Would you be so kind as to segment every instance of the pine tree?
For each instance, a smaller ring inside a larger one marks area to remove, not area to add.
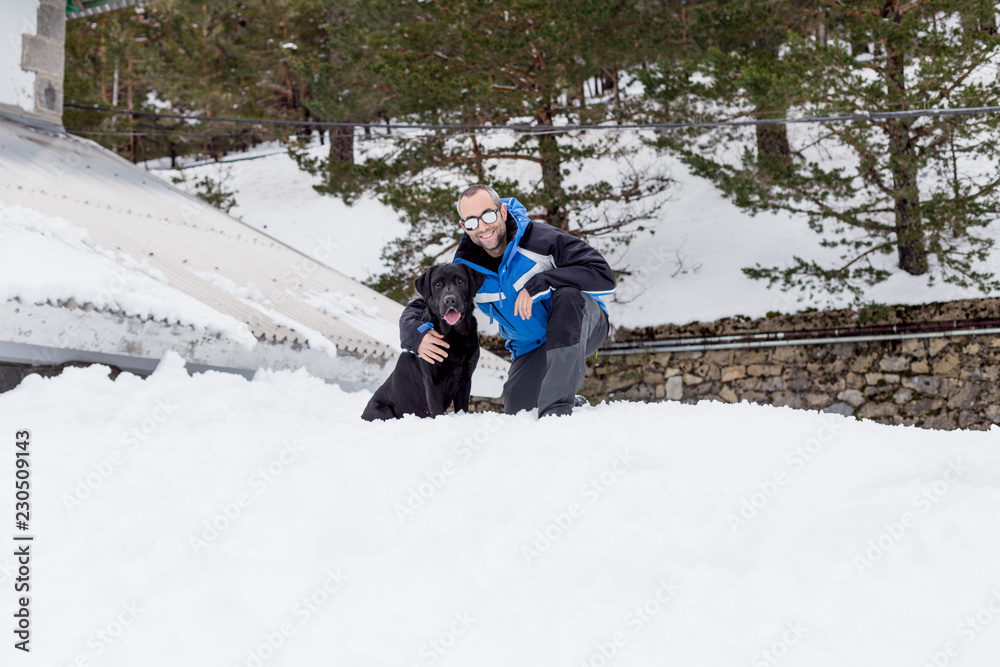
[[[977,233],[1000,212],[997,114],[889,118],[814,126],[798,133],[786,160],[778,160],[745,130],[699,131],[696,142],[679,148],[696,173],[714,181],[736,204],[753,213],[774,209],[801,214],[823,238],[822,245],[842,249],[841,262],[831,267],[795,256],[788,267],[747,267],[745,274],[785,288],[837,293],[847,289],[862,301],[867,287],[888,279],[893,267],[878,256],[895,254],[895,265],[906,272],[989,292],[1000,287],[992,273],[981,266],[993,242]],[[797,115],[832,115],[1000,105],[995,63],[1000,51],[993,2],[872,0],[850,3],[832,1],[808,3],[798,17],[789,10],[780,48],[773,60],[755,58],[751,49],[722,49],[702,60],[666,63],[646,83],[667,109],[706,110],[722,104],[730,116],[759,116],[762,107],[779,119],[784,110]],[[755,86],[763,76],[772,105],[761,105]],[[751,14],[744,25],[750,34],[765,24]],[[780,4],[749,0],[740,10]],[[732,33],[716,25],[712,34],[732,37]],[[736,160],[731,159],[733,145],[743,147]]]
[[[349,202],[367,192],[394,208],[411,227],[407,235],[388,245],[382,258],[391,269],[373,285],[400,299],[410,292],[413,275],[453,251],[459,237],[454,202],[458,192],[470,183],[489,182],[503,195],[519,196],[534,218],[588,238],[619,242],[627,240],[642,220],[651,215],[669,181],[664,176],[629,168],[628,158],[634,148],[613,132],[563,133],[557,129],[560,124],[611,122],[625,118],[629,110],[617,87],[619,72],[641,60],[637,44],[644,27],[634,2],[516,0],[502,3],[485,0],[438,0],[422,2],[330,3],[345,12],[335,34],[346,71],[315,62],[310,65],[337,85],[312,85],[306,105],[332,120],[365,121],[386,117],[398,122],[492,127],[489,133],[458,130],[377,132],[353,162],[311,161],[300,155],[302,168],[330,177],[318,190],[342,197]],[[617,181],[587,173],[596,158],[619,156],[623,171]],[[588,97],[585,89],[610,74],[615,86],[601,98]]]
[[[313,51],[325,32],[323,14],[317,0],[281,0],[265,3],[235,3],[222,0],[162,0],[93,17],[71,20],[67,26],[66,100],[139,112],[161,111],[146,101],[151,92],[158,101],[170,103],[172,112],[194,116],[258,118],[304,120],[308,114],[300,102],[306,83],[289,67],[289,58],[298,48]],[[85,132],[100,132],[98,139],[133,159],[198,152],[220,157],[228,151],[244,147],[276,132],[273,127],[216,123],[195,125],[182,121],[107,116],[88,111],[66,110],[66,127]],[[125,146],[118,136],[124,128],[129,144]],[[117,80],[121,94],[112,93]]]

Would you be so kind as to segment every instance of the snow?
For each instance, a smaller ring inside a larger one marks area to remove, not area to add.
[[[246,335],[245,324],[170,286],[163,273],[150,266],[146,258],[140,261],[128,254],[103,248],[93,243],[85,229],[66,220],[49,216],[29,208],[7,204],[0,200],[0,302],[17,299],[25,303],[56,303],[73,299],[80,305],[88,303],[99,309],[124,312],[142,319],[166,320],[192,326],[211,334],[220,334],[246,347],[255,345],[254,337]]]
[[[806,309],[849,306],[849,296],[826,298],[784,293],[744,276],[742,267],[787,265],[795,255],[837,266],[839,251],[819,247],[820,236],[808,228],[805,220],[788,214],[764,213],[752,217],[724,198],[710,182],[692,176],[684,164],[670,155],[656,155],[647,150],[635,157],[635,169],[655,168],[675,179],[664,206],[626,248],[604,251],[613,267],[631,272],[619,282],[617,294],[608,304],[613,326],[639,327],[712,320],[739,315],[759,318],[772,311],[790,313]],[[395,211],[368,197],[351,206],[311,188],[318,181],[304,173],[278,145],[257,146],[251,160],[234,155],[224,164],[204,164],[179,171],[158,169],[153,172],[165,180],[183,174],[188,188],[206,175],[223,183],[226,190],[233,191],[237,204],[230,214],[361,282],[385,270],[380,255],[385,244],[407,230]],[[889,280],[869,290],[865,298],[878,303],[913,304],[984,296],[977,291],[939,282],[929,287],[926,277],[912,276],[892,267],[896,256],[875,257],[876,263],[895,272]],[[577,179],[616,178],[620,166],[607,158],[588,166],[585,174],[568,176],[567,185]],[[503,165],[503,175],[528,181],[535,174],[522,164]],[[322,157],[329,148],[315,144],[307,153],[314,158]],[[1000,251],[994,250],[984,268],[1000,266]],[[985,232],[989,237],[1000,238],[1000,228],[995,222]],[[357,150],[372,150],[360,136]],[[636,141],[634,136],[624,136],[622,142]],[[483,332],[495,332],[480,321]],[[795,132],[810,131],[793,125]]]
[[[107,367],[70,368],[53,380],[32,376],[0,398],[0,434],[30,429],[33,663],[51,665],[227,665],[231,666],[398,665],[768,665],[819,667],[953,664],[988,667],[1000,652],[1000,585],[995,566],[1000,543],[1000,432],[938,432],[868,423],[812,412],[739,404],[600,404],[563,419],[479,414],[367,424],[358,418],[370,393],[347,393],[301,372],[259,372],[253,380],[217,372],[188,376],[179,357],[170,353],[147,381],[125,373],[112,382]],[[12,619],[14,558],[8,549],[0,559],[0,616]],[[14,479],[14,456],[0,457],[0,479]]]
[[[221,164],[210,163],[179,170],[157,169],[164,161],[149,164],[153,174],[168,182],[177,177],[185,179],[177,186],[192,193],[197,182],[206,177],[222,184],[223,191],[233,191],[237,204],[228,213],[234,217],[298,250],[313,259],[334,268],[356,280],[363,280],[382,271],[381,251],[387,241],[403,233],[407,226],[394,212],[369,197],[363,197],[351,207],[333,197],[317,193],[312,186],[321,182],[300,169],[280,145],[270,143],[259,146],[245,154],[232,155]],[[322,157],[329,148],[317,145],[309,151],[310,157]]]

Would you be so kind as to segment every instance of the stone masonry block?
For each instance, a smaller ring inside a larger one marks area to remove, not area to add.
[[[908,370],[910,363],[906,357],[898,356],[888,356],[888,355],[879,360],[879,367],[881,371],[898,372]]]
[[[728,382],[746,377],[746,367],[742,365],[736,366],[728,366],[723,368],[721,372],[721,382]]]
[[[55,2],[47,2],[43,1],[37,11],[38,27],[37,36],[48,37],[61,42],[65,41],[66,12],[65,3]]]
[[[37,74],[35,81],[35,102],[37,110],[42,110],[61,117],[63,104],[63,94],[61,82],[45,74]]]
[[[950,340],[938,338],[928,339],[928,350],[931,357],[937,356],[939,352],[950,344]]]
[[[50,75],[54,78],[61,79],[63,72],[64,55],[63,50],[63,43],[52,38],[24,35],[22,45],[22,68],[27,71],[31,71]]]
[[[665,397],[669,400],[681,400],[683,397],[683,392],[684,386],[682,377],[678,375],[670,378],[666,381],[665,388]]]

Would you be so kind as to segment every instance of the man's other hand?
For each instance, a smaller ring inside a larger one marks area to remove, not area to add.
[[[518,294],[515,304],[514,310],[515,316],[519,316],[522,320],[530,319],[532,310],[533,301],[531,297],[525,289],[522,289]]]
[[[429,329],[424,335],[417,349],[417,355],[429,363],[441,362],[449,355],[445,350],[451,346],[444,339],[443,335],[433,329]]]

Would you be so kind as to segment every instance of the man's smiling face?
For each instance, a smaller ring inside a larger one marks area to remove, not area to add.
[[[506,233],[506,226],[507,212],[505,204],[501,204],[499,216],[493,224],[488,224],[480,220],[477,228],[473,230],[463,229],[473,242],[481,247],[492,257],[502,256],[507,244]],[[489,193],[484,190],[479,190],[472,195],[461,200],[460,205],[461,216],[463,221],[474,216],[480,216],[485,212],[495,210],[495,206]]]

